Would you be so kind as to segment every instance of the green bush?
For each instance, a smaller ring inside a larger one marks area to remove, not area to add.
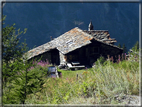
[[[103,65],[106,60],[102,55],[101,57],[99,57],[95,63],[95,65]]]
[[[37,67],[31,70],[24,71],[20,71],[15,75],[13,80],[10,83],[9,81],[7,85],[3,90],[3,103],[6,104],[20,104],[25,102],[26,96],[32,93],[37,93],[35,92],[41,91],[42,87],[42,85],[46,82],[43,80],[45,80],[44,78],[46,77],[47,71],[45,68],[39,67]]]

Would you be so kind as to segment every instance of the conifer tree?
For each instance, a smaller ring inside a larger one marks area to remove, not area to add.
[[[120,42],[118,45],[119,48],[122,48]]]
[[[38,70],[29,72],[29,69],[36,66],[36,61],[34,64],[33,61],[28,61],[27,58],[27,54],[25,54],[28,48],[25,42],[21,43],[18,41],[20,40],[18,37],[19,35],[27,33],[26,32],[26,28],[24,32],[19,29],[17,31],[16,28],[14,26],[15,24],[11,25],[13,26],[9,26],[3,27],[2,32],[2,67],[3,93],[3,102],[6,104],[15,104],[19,103],[20,104],[25,104],[25,101],[27,97],[27,95],[37,91],[41,88],[44,81],[42,78],[44,76],[45,72],[43,72],[44,70],[39,71],[40,69]],[[5,19],[5,17],[2,18]]]
[[[4,25],[5,16],[3,16],[3,22],[2,37],[2,59],[3,67],[2,71],[3,79],[3,84],[5,84],[10,77],[14,77],[13,76],[16,72],[17,71],[21,68],[17,67],[19,66],[15,67],[15,63],[20,63],[22,55],[24,54],[22,53],[25,53],[27,49],[26,44],[25,42],[21,43],[19,42],[20,38],[18,38],[19,35],[24,34],[25,34],[27,29],[25,29],[23,33],[23,31],[20,31],[20,29],[16,30],[17,29],[13,26],[16,24],[10,25],[12,26],[7,25],[5,28]]]
[[[132,46],[132,50],[135,51],[139,51],[139,42],[137,41],[134,46],[133,48]]]
[[[126,48],[125,44],[123,44],[122,49],[123,49],[123,53],[126,53],[127,52],[127,48]]]

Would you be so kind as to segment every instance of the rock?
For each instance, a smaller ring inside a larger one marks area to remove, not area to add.
[[[117,95],[113,98],[116,100],[121,104],[132,105],[138,105],[136,106],[140,105],[140,96],[132,95],[125,95],[121,96]]]

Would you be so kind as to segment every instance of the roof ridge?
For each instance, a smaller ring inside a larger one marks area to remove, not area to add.
[[[88,32],[95,31],[110,31],[108,30],[91,30]],[[87,30],[82,30],[85,31],[89,31]]]
[[[81,31],[82,31],[82,33],[84,33],[88,35],[89,36],[94,37],[86,32],[84,32],[85,31],[81,29],[78,27],[74,27],[76,28]]]

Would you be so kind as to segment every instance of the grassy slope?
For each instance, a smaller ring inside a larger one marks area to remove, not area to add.
[[[39,92],[32,94],[29,95],[27,101],[26,99],[26,103],[39,104],[116,104],[120,103],[114,99],[115,95],[125,95],[123,94],[129,95],[133,94],[134,95],[138,95],[139,93],[139,62],[137,61],[132,61],[133,59],[130,61],[123,61],[118,64],[114,64],[109,61],[105,62],[104,65],[99,64],[99,61],[98,64],[94,68],[83,70],[72,71],[68,71],[58,70],[62,72],[62,78],[56,79],[58,78],[48,78],[50,79],[45,78],[45,84],[43,85],[43,89]],[[77,75],[78,73],[78,77],[77,79]]]
[[[139,93],[139,59],[137,55],[133,55],[133,56],[129,58],[129,60],[120,61],[119,63],[113,63],[109,61],[107,61],[103,63],[103,60],[99,59],[96,64],[93,68],[81,70],[73,71],[65,70],[67,71],[61,70],[58,71],[62,72],[62,78],[46,78],[48,77],[44,74],[47,74],[47,66],[49,66],[50,65],[46,62],[39,62],[37,67],[31,67],[29,71],[28,72],[28,76],[27,91],[26,104],[116,104],[120,103],[119,101],[115,99],[115,96],[119,95],[120,97],[124,95],[138,95]],[[17,100],[22,97],[20,96],[24,94],[25,84],[24,73],[20,72],[22,73],[21,77],[20,75],[11,81],[8,82],[6,87],[3,90],[3,100],[5,104],[11,104],[20,103],[20,99],[18,102]],[[23,74],[23,78],[22,80],[22,76]],[[18,94],[21,93],[23,94]]]

